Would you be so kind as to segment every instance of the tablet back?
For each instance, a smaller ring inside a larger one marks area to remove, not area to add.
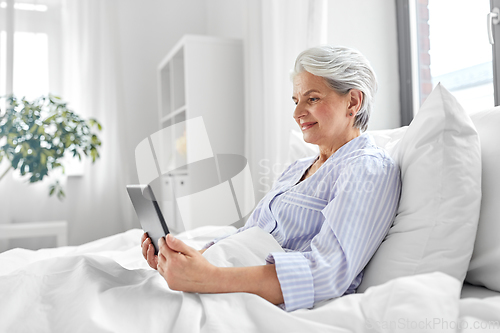
[[[169,230],[160,209],[150,185],[127,185],[127,190],[143,230],[148,233],[148,234],[151,239],[155,249],[155,254],[158,254],[158,240],[162,237],[169,233]]]

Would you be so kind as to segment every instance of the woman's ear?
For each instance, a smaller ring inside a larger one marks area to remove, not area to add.
[[[363,98],[363,94],[360,90],[356,89],[351,89],[348,94],[349,94],[349,100],[348,113],[349,115],[354,117],[360,109],[362,104]]]

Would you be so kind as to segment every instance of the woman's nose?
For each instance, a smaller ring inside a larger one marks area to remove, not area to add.
[[[305,115],[307,112],[306,108],[300,103],[298,103],[295,108],[293,115],[294,118],[297,119]]]

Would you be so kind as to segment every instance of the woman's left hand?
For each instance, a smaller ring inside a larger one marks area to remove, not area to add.
[[[159,239],[158,265],[157,270],[166,280],[170,289],[174,290],[190,292],[203,292],[208,293],[212,292],[214,282],[216,282],[216,275],[217,267],[212,265],[204,258],[200,252],[189,246],[180,240],[169,234],[165,237]]]

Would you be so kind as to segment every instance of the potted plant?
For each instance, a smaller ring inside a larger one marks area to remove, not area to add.
[[[0,164],[4,158],[9,161],[7,169],[0,173],[0,182],[11,169],[27,177],[30,183],[38,182],[54,170],[60,168],[64,174],[63,157],[68,155],[81,160],[82,155],[91,158],[94,163],[99,157],[99,149],[101,142],[94,130],[101,131],[103,126],[95,119],[84,120],[67,107],[67,103],[54,95],[43,96],[31,102],[23,98],[19,99],[12,95],[3,98],[6,106],[4,110],[0,109]],[[49,195],[55,194],[61,201],[65,196],[64,190],[57,179],[49,188]]]

